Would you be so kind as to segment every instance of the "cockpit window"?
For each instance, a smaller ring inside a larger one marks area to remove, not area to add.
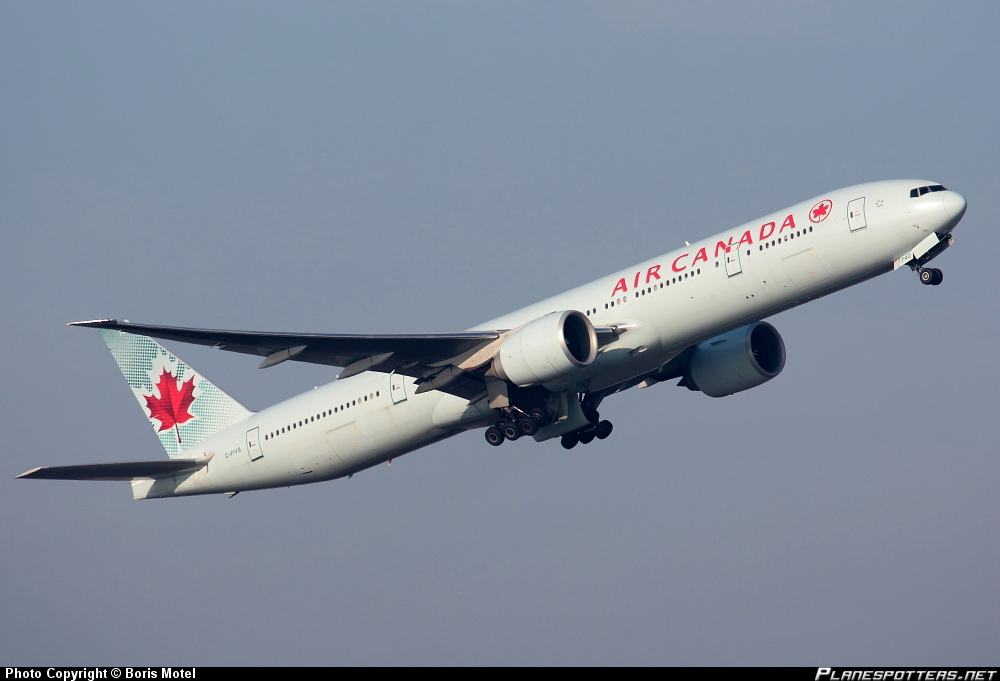
[[[947,191],[946,187],[939,185],[935,185],[929,186],[915,188],[910,191],[910,198],[916,198],[930,192],[934,192]]]

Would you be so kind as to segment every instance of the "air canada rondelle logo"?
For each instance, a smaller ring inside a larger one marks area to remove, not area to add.
[[[811,222],[816,223],[822,222],[830,213],[832,206],[832,200],[823,200],[814,205],[809,212],[809,218]]]

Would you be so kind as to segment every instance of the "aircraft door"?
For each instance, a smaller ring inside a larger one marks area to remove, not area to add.
[[[255,461],[263,457],[263,453],[260,445],[259,432],[259,428],[255,428],[246,432],[246,449],[251,461]]]
[[[851,232],[867,227],[866,222],[864,206],[865,198],[861,197],[853,200],[848,203],[848,221]]]
[[[405,390],[404,376],[403,376],[394,372],[390,374],[390,395],[393,403],[396,404],[406,400],[407,398]]]
[[[726,254],[726,270],[729,278],[742,272],[742,268],[740,258],[740,246],[731,246]]]

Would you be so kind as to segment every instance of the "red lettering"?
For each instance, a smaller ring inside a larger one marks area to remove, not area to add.
[[[781,227],[779,231],[779,234],[787,228],[791,229],[795,229],[795,225],[793,217],[790,213],[786,218]]]
[[[680,272],[687,268],[686,266],[678,267],[678,262],[683,258],[689,257],[689,254],[684,254],[679,256],[673,261],[672,266],[672,270],[675,272]]]
[[[660,275],[658,274],[660,267],[659,263],[648,268],[645,281],[648,284],[651,278],[660,279]]]
[[[729,237],[729,242],[718,241],[716,245],[714,257],[718,258],[721,250],[728,253],[732,244],[732,237]]]
[[[761,226],[759,234],[759,240],[762,241],[768,238],[773,234],[776,226],[774,222],[770,222]],[[765,232],[765,228],[769,228],[766,234]]]
[[[750,231],[746,231],[742,236],[737,245],[741,245],[744,243],[751,244],[753,243],[752,238]]]
[[[625,279],[621,278],[616,285],[612,293],[613,298],[618,291],[627,292],[627,287]]]
[[[637,272],[635,276],[634,281],[633,288],[637,288],[638,287],[639,279],[641,272]]]
[[[707,257],[707,253],[705,248],[701,248],[696,254],[692,262],[692,266],[700,260],[707,262],[708,258]]]

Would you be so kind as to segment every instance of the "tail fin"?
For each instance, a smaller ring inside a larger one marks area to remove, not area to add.
[[[251,412],[149,337],[113,330],[101,329],[101,334],[139,403],[154,429],[169,457],[176,457],[197,443],[250,416]]]

